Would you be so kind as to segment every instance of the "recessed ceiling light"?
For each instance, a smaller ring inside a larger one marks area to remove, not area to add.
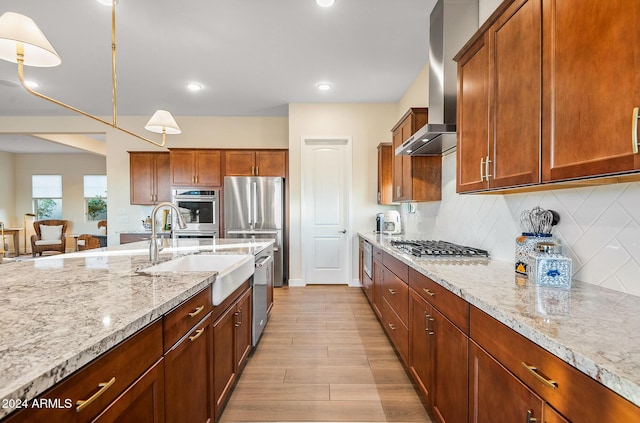
[[[39,83],[38,83],[34,81],[29,80],[25,80],[25,84],[29,87],[31,88],[35,88],[39,87]]]
[[[187,84],[187,89],[193,92],[201,91],[202,87],[199,83],[191,82]]]
[[[335,1],[336,0],[316,0],[316,2],[319,6],[324,7],[330,7],[334,5]]]
[[[107,6],[112,6],[112,0],[96,0],[100,3]],[[115,0],[115,4],[118,4],[118,0]]]
[[[321,82],[316,85],[317,89],[323,91],[327,91],[331,89],[332,87],[332,85],[330,83],[326,82]]]

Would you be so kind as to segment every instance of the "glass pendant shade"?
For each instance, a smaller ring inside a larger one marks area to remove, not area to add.
[[[0,18],[0,58],[13,63],[17,63],[17,47],[22,44],[24,52],[24,66],[47,67],[52,67],[61,64],[61,59],[39,28],[31,18],[14,12],[6,12]]]
[[[172,134],[180,134],[181,130],[177,124],[171,113],[165,110],[157,110],[145,125],[145,129],[151,132],[158,133],[163,133],[163,129],[166,134],[174,135]]]

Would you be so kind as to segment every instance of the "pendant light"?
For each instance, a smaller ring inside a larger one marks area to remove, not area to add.
[[[18,65],[18,77],[25,90],[38,97],[97,121],[132,136],[160,147],[165,146],[166,142],[166,134],[180,134],[181,130],[172,115],[167,110],[157,110],[144,127],[151,132],[162,134],[162,142],[159,143],[134,133],[117,125],[116,67],[115,18],[115,0],[111,0],[112,12],[112,55],[113,123],[105,120],[35,91],[27,83],[24,78],[24,66],[45,67],[58,66],[61,62],[61,58],[32,19],[26,16],[12,12],[7,12],[0,16],[0,58]]]

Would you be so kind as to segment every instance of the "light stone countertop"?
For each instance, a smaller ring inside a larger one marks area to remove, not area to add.
[[[0,419],[13,411],[6,400],[30,400],[172,309],[213,282],[216,272],[161,272],[153,274],[135,273],[140,269],[149,267],[148,240],[124,245],[75,253],[56,255],[0,265],[0,326],[2,333],[0,340]],[[272,244],[272,240],[210,239],[180,239],[167,241],[164,249],[160,254],[161,261],[188,254],[255,254]]]
[[[523,285],[517,284],[514,263],[495,260],[456,260],[419,258],[402,252],[391,246],[390,241],[405,237],[392,237],[369,233],[358,233],[365,239],[442,286],[574,367],[593,378],[636,405],[640,406],[640,297],[573,280],[570,291],[538,287],[528,281]]]

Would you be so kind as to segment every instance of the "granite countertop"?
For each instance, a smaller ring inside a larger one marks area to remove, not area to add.
[[[0,419],[14,410],[4,400],[28,400],[35,397],[201,290],[215,281],[215,272],[166,272],[151,274],[137,273],[136,271],[150,266],[148,252],[149,240],[129,244],[75,253],[56,255],[0,265],[0,326],[2,333],[0,340],[0,406]],[[165,242],[165,248],[160,254],[161,261],[192,253],[208,254],[255,254],[272,244],[272,240],[208,239],[179,239]]]
[[[538,287],[528,281],[517,284],[514,263],[496,260],[454,260],[431,258],[418,258],[391,247],[390,240],[405,237],[392,237],[369,233],[359,233],[359,235],[496,319],[633,403],[640,407],[640,297],[573,280],[570,291]]]

